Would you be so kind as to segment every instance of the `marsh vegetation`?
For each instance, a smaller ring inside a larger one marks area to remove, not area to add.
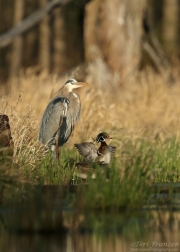
[[[90,87],[80,93],[82,105],[82,109],[80,121],[76,125],[74,132],[67,144],[63,147],[62,156],[60,163],[51,160],[50,154],[46,153],[38,142],[37,137],[39,126],[39,122],[45,107],[49,100],[60,87],[68,77],[66,76],[60,80],[53,76],[46,75],[45,73],[38,75],[33,74],[33,70],[31,69],[24,74],[18,80],[14,79],[14,85],[10,86],[6,92],[2,90],[1,104],[2,112],[8,114],[10,119],[12,135],[15,147],[12,159],[11,170],[15,171],[18,182],[27,183],[33,185],[67,185],[76,180],[76,167],[69,165],[69,159],[73,158],[78,161],[80,157],[74,147],[74,143],[82,141],[91,141],[101,131],[105,131],[114,136],[110,143],[117,147],[116,154],[107,170],[100,168],[94,169],[98,179],[92,181],[89,175],[88,182],[88,188],[84,192],[82,203],[83,207],[87,204],[91,203],[93,207],[124,207],[136,205],[136,200],[140,201],[143,205],[148,198],[147,191],[148,193],[153,183],[172,182],[179,182],[180,178],[179,167],[179,147],[180,143],[179,136],[179,118],[180,114],[179,97],[180,89],[178,84],[172,87],[165,86],[161,77],[148,70],[138,75],[138,81],[131,80],[128,85],[116,87],[106,84],[103,90],[99,88],[97,83],[92,82]],[[88,76],[86,81],[91,82],[92,76]],[[178,78],[178,72],[174,71]],[[97,190],[99,194],[95,193]]]
[[[133,80],[126,85],[118,86],[118,93],[114,86],[106,85],[103,90],[99,88],[96,82],[91,82],[91,78],[87,79],[92,85],[79,93],[82,104],[81,118],[68,142],[63,146],[60,162],[51,158],[51,153],[46,153],[37,140],[40,119],[46,105],[54,94],[69,76],[59,79],[54,76],[43,74],[35,75],[31,68],[17,80],[14,79],[14,84],[5,90],[2,89],[1,103],[2,113],[8,114],[11,126],[12,136],[14,143],[14,153],[5,149],[1,150],[0,187],[1,223],[0,229],[6,242],[2,243],[2,249],[11,247],[8,234],[11,234],[13,246],[21,246],[15,242],[17,234],[27,234],[26,238],[22,236],[18,237],[19,243],[23,242],[27,248],[29,242],[29,234],[33,234],[33,246],[37,249],[47,233],[60,235],[63,243],[68,244],[71,238],[72,249],[80,249],[82,236],[77,232],[84,232],[86,251],[103,246],[107,243],[103,239],[108,241],[108,251],[117,251],[120,247],[124,246],[129,250],[130,242],[140,237],[151,237],[150,232],[145,232],[146,228],[156,230],[158,238],[160,226],[155,227],[153,223],[161,222],[162,213],[157,217],[152,217],[150,209],[171,209],[172,215],[167,211],[171,215],[167,219],[167,233],[169,229],[169,225],[173,226],[172,238],[175,239],[174,231],[178,235],[179,211],[180,154],[179,123],[180,114],[179,97],[180,91],[179,84],[170,87],[165,86],[160,76],[148,70],[138,75],[138,82]],[[91,172],[85,181],[77,177],[78,168],[70,164],[70,159],[82,160],[74,146],[74,143],[85,141],[92,141],[100,131],[107,131],[113,138],[110,143],[118,148],[108,168],[94,167],[92,172],[96,174],[96,179],[91,179]],[[56,244],[57,248],[64,245],[58,243],[53,235],[46,245]],[[121,236],[124,236],[124,231],[127,235],[123,245]],[[93,238],[94,234],[101,237],[100,241]],[[162,234],[158,240],[162,240],[166,237]],[[74,232],[69,237],[67,231]],[[170,218],[176,213],[177,217]],[[145,209],[149,211],[146,216]],[[141,225],[143,217],[144,226]],[[89,229],[90,235],[86,234]],[[115,244],[111,243],[114,238]],[[179,73],[175,71],[178,78]],[[105,230],[109,230],[108,235]],[[132,233],[132,224],[134,228]],[[113,237],[109,238],[114,233]]]
[[[160,1],[128,0],[115,1],[107,0],[81,1],[77,0],[33,1],[14,1],[14,7],[9,9],[10,1],[1,0],[0,45],[1,50],[0,65],[0,114],[8,114],[14,146],[0,148],[0,251],[40,251],[95,252],[133,251],[145,246],[148,250],[161,247],[167,249],[166,242],[173,243],[174,249],[179,249],[180,223],[180,98],[179,47],[179,2],[174,0]],[[89,87],[78,91],[81,100],[82,108],[80,119],[67,143],[63,146],[60,160],[52,160],[50,152],[45,151],[37,139],[41,119],[44,111],[50,100],[70,77],[90,83]],[[106,132],[114,138],[106,142],[117,148],[109,166],[95,166],[83,170],[74,164],[82,159],[73,144],[92,141],[101,132]],[[80,171],[87,174],[84,180],[78,175]]]

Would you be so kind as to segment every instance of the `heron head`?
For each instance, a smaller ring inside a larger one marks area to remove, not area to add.
[[[89,84],[85,82],[80,82],[74,79],[70,79],[66,81],[65,86],[66,87],[67,87],[70,93],[71,91],[72,93],[73,89],[80,88],[86,86],[90,85]]]
[[[98,134],[96,138],[96,142],[103,142],[107,139],[112,139],[112,137],[110,137],[106,132],[102,132]]]

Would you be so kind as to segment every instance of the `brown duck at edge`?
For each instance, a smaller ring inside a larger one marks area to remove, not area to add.
[[[13,147],[14,145],[13,140],[11,134],[11,130],[9,122],[9,118],[8,116],[4,114],[0,114],[0,147]]]

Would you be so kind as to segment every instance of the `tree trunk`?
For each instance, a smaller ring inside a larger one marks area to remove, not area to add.
[[[85,26],[84,30],[85,52],[86,61],[91,62],[95,62],[99,59],[100,64],[105,64],[102,68],[107,73],[107,69],[111,77],[118,83],[124,82],[138,67],[141,57],[141,42],[143,29],[142,28],[142,24],[143,14],[146,3],[146,1],[142,0],[93,0],[86,5]]]
[[[60,7],[58,8],[56,8],[53,13],[54,18],[53,31],[54,31],[53,38],[53,56],[52,54],[53,71],[57,73],[61,74],[64,72],[65,68],[65,62],[67,61],[66,52],[65,34],[64,19],[62,15],[62,8]]]
[[[178,33],[179,15],[179,5],[178,0],[164,0],[163,3],[163,38],[165,47],[167,50],[172,52],[173,51],[177,49],[179,49],[178,46],[177,42],[178,38]]]
[[[10,59],[10,76],[9,74],[10,79],[17,75],[21,65],[22,57],[22,36],[17,36],[19,37],[15,38],[12,46],[12,55]],[[24,11],[24,0],[16,0],[15,2],[14,11],[15,15],[14,16],[14,26],[18,25],[18,23],[20,23],[23,17]]]
[[[40,26],[39,43],[39,61],[40,69],[45,70],[48,72],[49,72],[50,68],[50,36],[49,21],[49,17],[48,15],[43,18],[44,19],[40,22]],[[47,3],[47,0],[40,0],[40,5],[42,6]]]

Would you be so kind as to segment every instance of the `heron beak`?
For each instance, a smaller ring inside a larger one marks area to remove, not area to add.
[[[89,86],[91,84],[84,82],[77,82],[76,84],[76,88],[81,88],[82,87]]]

